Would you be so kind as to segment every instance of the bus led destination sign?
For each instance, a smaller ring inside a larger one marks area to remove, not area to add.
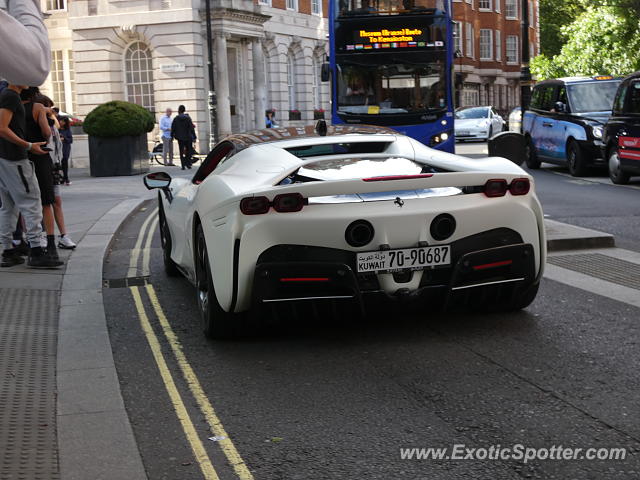
[[[393,30],[383,29],[379,31],[373,31],[359,30],[359,37],[362,39],[367,39],[371,43],[407,42],[411,42],[425,39],[422,38],[423,32],[421,29],[403,28],[398,30]]]

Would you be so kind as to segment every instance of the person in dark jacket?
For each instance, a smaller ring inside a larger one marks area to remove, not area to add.
[[[68,117],[60,117],[60,127],[59,131],[62,143],[62,158],[61,163],[63,175],[62,181],[67,186],[71,185],[68,175],[68,166],[71,149],[71,145],[73,142],[73,138],[70,125],[70,121]]]
[[[185,113],[186,109],[184,105],[180,105],[178,109],[178,114],[174,119],[171,126],[171,135],[178,141],[182,171],[186,168],[192,169],[191,154],[192,156],[192,143],[195,136],[195,129],[192,121],[189,115]]]

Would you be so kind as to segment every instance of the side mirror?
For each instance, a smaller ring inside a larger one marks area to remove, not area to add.
[[[331,71],[329,63],[323,63],[321,66],[321,80],[322,82],[326,82],[330,81]]]
[[[144,176],[143,182],[147,189],[151,190],[157,188],[164,189],[168,188],[171,182],[172,178],[168,173],[160,171],[161,172],[156,172],[150,173]]]
[[[561,102],[562,101],[558,101],[554,103],[554,108],[557,113],[565,113],[567,110],[565,103]]]
[[[526,156],[526,143],[524,135],[514,132],[507,131],[496,134],[488,141],[488,152],[489,156],[497,156],[506,158],[518,165],[522,165]]]

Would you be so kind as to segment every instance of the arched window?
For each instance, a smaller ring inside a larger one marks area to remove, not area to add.
[[[142,106],[154,112],[155,103],[154,99],[152,58],[151,53],[147,45],[142,42],[135,42],[129,46],[125,53],[125,77],[126,97],[128,101]]]
[[[293,52],[289,52],[287,59],[287,84],[288,90],[289,110],[297,110],[296,72],[296,63],[295,58]]]

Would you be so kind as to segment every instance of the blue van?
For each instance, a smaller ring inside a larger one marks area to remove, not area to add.
[[[592,77],[578,77],[564,78],[542,81],[534,86],[529,110],[525,111],[523,131],[526,137],[527,151],[526,163],[529,168],[536,169],[544,162],[568,166],[571,176],[584,176],[590,166],[606,166],[602,153],[603,127],[611,114],[614,97],[621,79],[603,75]]]

